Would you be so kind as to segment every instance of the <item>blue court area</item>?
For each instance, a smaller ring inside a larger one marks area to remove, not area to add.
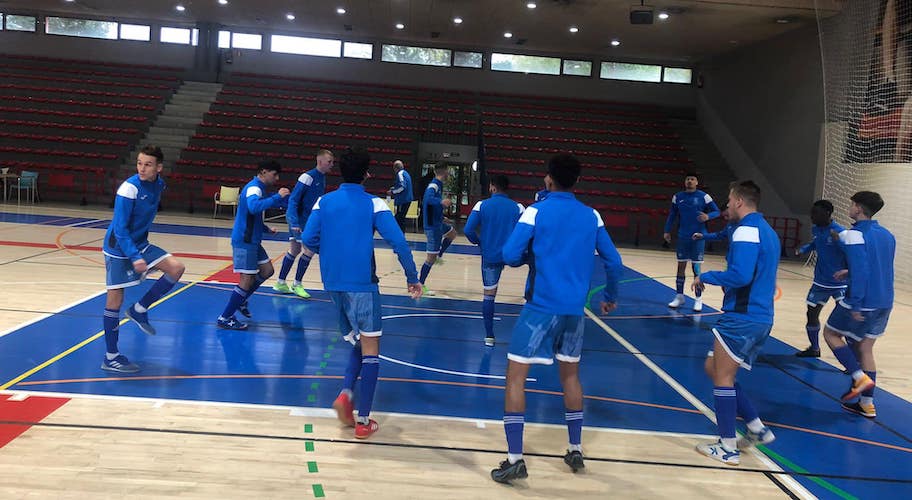
[[[329,408],[339,389],[350,346],[340,339],[335,309],[324,292],[315,292],[312,301],[277,295],[265,288],[249,302],[254,316],[249,332],[222,331],[215,327],[215,319],[228,297],[230,286],[202,281],[176,288],[175,294],[151,310],[150,317],[160,333],[147,338],[132,322],[121,326],[120,350],[143,368],[137,376],[114,376],[99,369],[105,347],[100,334],[103,294],[0,338],[0,381],[10,381],[52,358],[60,358],[12,385],[9,389]],[[742,372],[739,380],[779,438],[764,452],[819,497],[911,497],[912,486],[912,404],[877,388],[877,419],[869,420],[841,411],[837,398],[849,384],[848,377],[821,361],[794,358],[795,349],[771,337],[752,372]],[[520,306],[498,304],[497,347],[484,348],[480,302],[427,298],[416,301],[401,296],[384,296],[381,376],[374,407],[376,411],[500,420],[502,413],[506,346]],[[585,426],[715,435],[715,426],[687,400],[591,319],[587,319],[581,376],[586,397]],[[673,291],[654,280],[628,269],[620,288],[621,306],[605,320],[607,325],[712,409],[712,385],[703,372],[703,360],[712,340],[710,329],[718,317],[713,311],[697,316],[670,311],[665,305]],[[563,424],[563,407],[556,367],[535,366],[530,373],[527,422]],[[710,466],[714,463],[686,450],[681,461]],[[127,289],[126,305],[136,301],[150,284]],[[84,345],[65,355],[59,355],[84,341]],[[802,318],[796,318],[795,328],[803,328]]]

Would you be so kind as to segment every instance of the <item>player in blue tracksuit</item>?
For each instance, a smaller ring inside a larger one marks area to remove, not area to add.
[[[530,364],[552,364],[555,357],[558,361],[566,411],[565,416],[570,444],[563,461],[575,472],[584,467],[581,445],[581,433],[583,417],[582,392],[578,372],[583,340],[584,314],[596,252],[601,260],[607,281],[599,302],[601,313],[606,314],[615,309],[618,281],[623,269],[620,256],[615,248],[598,212],[578,201],[571,191],[582,173],[579,161],[571,155],[561,154],[550,159],[547,166],[553,189],[546,199],[527,208],[503,247],[502,253],[505,264],[516,267],[527,263],[530,267],[525,296],[526,302],[515,325],[509,347],[505,400],[504,426],[508,448],[508,458],[490,473],[493,480],[506,483],[527,476],[526,464],[522,458],[525,403],[524,387]]]
[[[266,210],[282,207],[290,193],[287,188],[280,188],[277,193],[270,196],[266,195],[267,190],[278,181],[282,166],[275,161],[263,161],[258,166],[257,175],[241,189],[231,240],[233,255],[234,271],[240,275],[239,285],[234,288],[224,310],[217,320],[218,327],[233,330],[244,330],[248,325],[236,319],[234,313],[240,309],[246,317],[250,315],[246,308],[246,302],[263,283],[274,274],[274,268],[265,250],[261,244],[264,229],[268,230],[263,221],[263,214]]]
[[[837,303],[844,298],[847,285],[846,281],[835,277],[836,273],[847,268],[845,254],[838,235],[845,229],[832,219],[833,205],[827,200],[818,200],[812,205],[811,214],[813,240],[796,250],[796,256],[816,250],[817,255],[813,282],[807,297],[807,315],[806,332],[811,346],[795,355],[799,357],[820,357],[819,339],[820,323],[819,316],[824,305],[831,297]]]
[[[504,267],[502,249],[524,209],[523,205],[511,200],[507,193],[509,186],[509,179],[503,175],[493,175],[489,186],[490,198],[477,202],[469,216],[464,229],[464,234],[471,243],[481,246],[481,267],[483,286],[483,300],[482,313],[486,335],[485,344],[490,347],[494,345],[495,339],[493,328],[495,301],[499,280]],[[480,225],[481,235],[477,234]]]
[[[711,458],[730,465],[738,465],[740,461],[739,448],[757,443],[768,444],[776,438],[763,423],[744,391],[735,380],[739,367],[749,370],[770,333],[773,324],[777,269],[781,250],[779,237],[757,210],[760,199],[760,189],[751,180],[731,184],[727,210],[731,221],[737,224],[730,241],[726,270],[704,272],[694,280],[692,287],[696,292],[707,284],[720,286],[724,289],[723,314],[712,330],[715,336],[714,346],[704,366],[714,385],[715,408],[720,438],[717,442],[698,445],[697,450]],[[735,423],[737,415],[741,415],[747,425],[746,439],[740,443],[736,440]]]
[[[878,192],[862,191],[852,195],[848,216],[854,221],[853,227],[840,233],[840,240],[844,248],[847,262],[848,287],[845,298],[839,301],[825,324],[824,338],[836,357],[852,377],[852,386],[842,397],[842,406],[845,410],[871,418],[876,416],[873,398],[876,375],[876,367],[873,355],[873,346],[876,340],[884,334],[892,308],[894,297],[894,261],[896,241],[893,235],[872,218],[885,204]],[[840,278],[845,275],[844,271],[839,273]],[[850,402],[860,396],[860,401]]]
[[[138,285],[151,270],[161,270],[163,274],[141,299],[124,312],[145,334],[154,335],[156,330],[149,324],[147,310],[179,281],[186,268],[183,264],[164,250],[149,243],[148,237],[151,226],[158,209],[165,183],[160,176],[163,165],[163,154],[160,148],[152,145],[141,148],[137,158],[137,173],[122,183],[116,193],[113,218],[104,238],[103,251],[105,261],[107,294],[103,320],[106,348],[106,353],[101,366],[103,370],[124,373],[136,373],[141,369],[118,351],[120,309],[123,303],[125,288]]]
[[[286,217],[289,227],[289,251],[285,254],[276,284],[272,288],[277,292],[285,294],[293,293],[302,298],[310,298],[309,294],[302,284],[302,279],[316,251],[301,245],[300,236],[316,200],[325,193],[326,182],[324,177],[332,169],[334,158],[332,152],[321,148],[316,155],[316,168],[300,175],[288,199],[288,207],[286,213]],[[298,263],[293,286],[289,287],[285,281],[297,257]]]
[[[361,183],[366,178],[371,158],[363,149],[349,149],[341,156],[340,167],[343,182],[339,189],[318,199],[302,235],[302,242],[312,248],[319,248],[321,253],[321,274],[325,289],[330,295],[338,311],[342,337],[353,345],[345,373],[342,390],[333,405],[340,420],[347,425],[355,427],[354,436],[364,440],[379,429],[377,422],[369,418],[379,370],[379,341],[382,334],[381,319],[381,304],[374,250],[373,234],[376,230],[392,246],[405,273],[408,292],[414,298],[420,297],[422,292],[410,248],[385,201],[367,193]],[[353,416],[353,389],[360,374],[361,382],[357,420]]]
[[[401,229],[404,228],[406,215],[410,204],[414,200],[412,181],[408,172],[404,167],[404,163],[400,160],[395,160],[393,166],[395,181],[394,185],[388,190],[388,195],[393,197],[395,210],[395,218]]]
[[[710,195],[698,189],[698,176],[693,173],[687,173],[684,180],[685,189],[675,194],[672,199],[672,204],[664,229],[664,239],[670,243],[672,238],[671,231],[677,218],[678,225],[676,251],[678,264],[676,278],[676,297],[667,305],[672,308],[677,308],[685,303],[684,289],[687,262],[691,262],[693,273],[696,278],[700,273],[700,267],[703,261],[705,244],[704,240],[692,238],[693,233],[706,233],[706,222],[720,216],[720,210]],[[701,290],[695,290],[696,298],[692,309],[697,312],[702,310]]]
[[[447,165],[441,162],[435,166],[435,177],[428,185],[424,193],[422,206],[423,210],[424,226],[427,241],[426,260],[423,264],[420,271],[420,280],[425,294],[432,295],[425,285],[428,276],[432,267],[438,258],[442,257],[456,236],[456,232],[452,225],[445,222],[444,217],[444,211],[451,206],[451,199],[443,197],[443,184],[450,177]]]
[[[727,208],[721,210],[721,215],[724,221],[726,221],[726,226],[721,230],[714,232],[703,233],[697,232],[692,235],[692,239],[697,240],[701,239],[705,242],[724,241],[730,241],[732,235],[738,224],[732,221]]]

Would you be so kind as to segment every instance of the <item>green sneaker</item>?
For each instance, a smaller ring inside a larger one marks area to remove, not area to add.
[[[292,289],[293,293],[299,297],[306,299],[311,298],[311,296],[302,285],[296,285],[292,287]]]
[[[446,262],[443,257],[438,257],[435,262],[435,265],[444,265]]]
[[[431,291],[426,285],[422,285],[423,293],[423,295],[428,296],[434,296],[435,294],[435,292]]]
[[[277,282],[273,287],[273,290],[279,293],[285,294],[289,294],[293,293],[292,289],[289,287],[287,283],[281,283]]]

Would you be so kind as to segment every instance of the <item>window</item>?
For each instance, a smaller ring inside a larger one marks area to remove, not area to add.
[[[271,51],[281,53],[295,54],[328,57],[341,57],[342,42],[339,40],[323,39],[277,35],[271,35]]]
[[[80,37],[104,39],[112,39],[116,40],[118,37],[118,23],[114,22],[47,16],[45,24],[45,30],[47,34],[73,36]]]
[[[442,49],[406,46],[394,45],[382,45],[382,51],[381,60],[385,62],[401,63],[436,66],[451,66],[451,51],[447,49]]]
[[[457,51],[454,52],[453,65],[458,67],[477,68],[482,68],[483,62],[483,54],[476,52],[467,52]]]
[[[662,66],[634,64],[629,63],[603,62],[601,66],[600,78],[607,79],[626,80],[648,82],[661,82]]]
[[[685,68],[677,68],[665,67],[663,73],[663,82],[675,83],[692,84],[692,70]]]
[[[349,42],[344,42],[343,53],[344,57],[348,58],[371,59],[373,58],[373,44]]]
[[[160,33],[160,41],[164,43],[172,43],[189,45],[191,41],[191,30],[184,28],[162,27]]]
[[[151,27],[143,25],[121,24],[120,27],[120,39],[126,40],[149,41],[151,40]]]
[[[229,31],[219,31],[218,36],[218,48],[231,48],[231,39],[232,33]]]
[[[257,34],[233,33],[232,36],[232,48],[256,50],[262,50],[262,35]]]
[[[3,23],[4,25],[4,16],[1,12],[0,14],[0,30],[3,30],[4,28]]]
[[[508,54],[492,53],[491,60],[491,69],[497,71],[504,71],[541,74],[559,75],[561,71],[561,59],[548,57]]]
[[[592,73],[592,61],[563,60],[563,74],[568,75],[590,77]]]
[[[5,17],[5,29],[12,31],[36,32],[36,18],[32,16],[12,15],[8,13]]]
[[[195,47],[196,46],[198,46],[199,36],[199,29],[197,28],[193,28],[191,32],[191,45]]]

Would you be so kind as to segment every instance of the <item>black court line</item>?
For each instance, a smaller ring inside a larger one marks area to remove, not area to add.
[[[304,442],[317,442],[333,444],[346,444],[452,452],[465,452],[504,455],[503,449],[492,449],[401,443],[382,442],[350,439],[343,439],[240,433],[170,429],[162,429],[138,427],[22,421],[0,420],[1,425],[106,431],[138,432],[213,437]],[[664,462],[588,456],[586,460],[593,462],[613,463],[633,465],[668,467],[761,474],[771,476],[813,477],[827,479],[835,479],[912,485],[912,479],[902,479],[787,471],[771,471],[766,469],[731,467],[684,463]],[[563,455],[540,453],[524,453],[524,455],[538,458],[563,459]]]

